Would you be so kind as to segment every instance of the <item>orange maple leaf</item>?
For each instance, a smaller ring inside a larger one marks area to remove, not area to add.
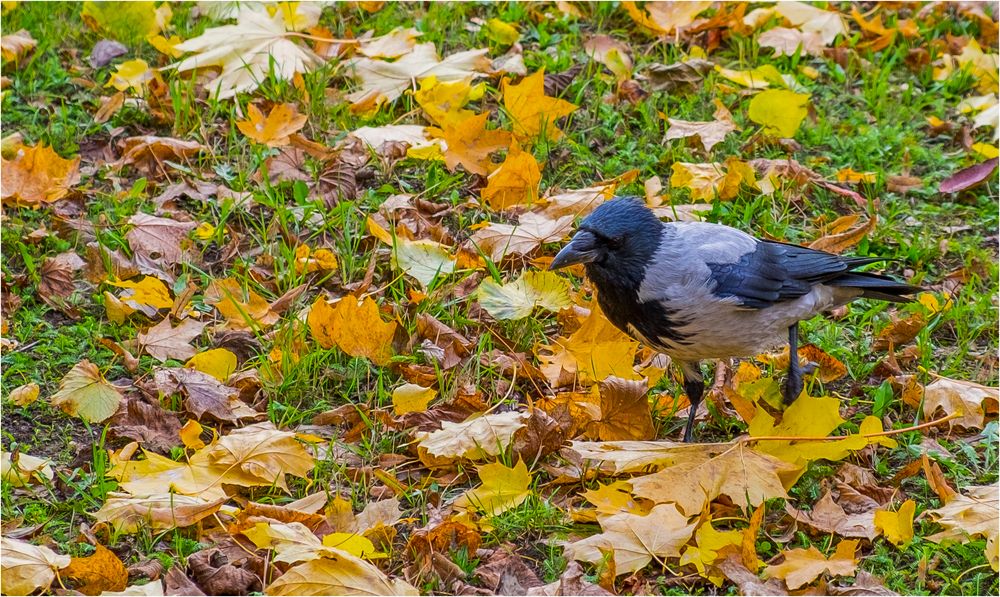
[[[559,140],[563,134],[555,125],[556,120],[575,111],[578,107],[571,103],[561,99],[546,96],[544,90],[544,68],[525,78],[518,84],[514,85],[505,79],[503,83],[504,105],[513,122],[513,131],[516,136],[523,139],[536,137],[543,133],[547,140]]]
[[[71,187],[79,182],[79,157],[67,160],[62,158],[51,147],[41,144],[34,147],[20,146],[12,160],[2,159],[2,202],[29,207],[36,207],[43,203],[51,203],[67,195]]]
[[[308,324],[314,338],[323,348],[338,347],[349,355],[366,357],[379,365],[385,365],[393,355],[391,344],[397,326],[395,322],[383,322],[377,304],[369,296],[360,302],[354,296],[347,296],[334,305],[330,305],[323,297],[318,297],[308,316]]]
[[[289,145],[291,141],[289,137],[301,129],[307,120],[306,116],[298,113],[294,106],[290,104],[275,105],[265,119],[262,112],[253,104],[248,104],[248,119],[236,122],[237,127],[248,137],[259,143],[265,144],[270,147],[279,147]]]
[[[532,154],[521,150],[518,144],[514,143],[511,147],[503,164],[490,175],[487,186],[481,192],[482,199],[494,209],[502,210],[516,205],[535,202],[538,198],[538,188],[540,180],[540,171],[538,163]]]
[[[458,121],[447,120],[441,128],[433,127],[428,128],[428,132],[431,137],[444,139],[448,148],[444,153],[446,165],[451,172],[460,164],[470,173],[486,175],[494,164],[489,160],[489,154],[509,146],[512,137],[509,132],[498,130],[489,130],[485,129],[488,113],[484,112]]]

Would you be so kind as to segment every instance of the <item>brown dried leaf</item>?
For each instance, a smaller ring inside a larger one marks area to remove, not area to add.
[[[714,68],[714,64],[710,61],[698,59],[692,59],[687,61],[674,63],[669,65],[653,64],[647,66],[645,71],[650,80],[652,91],[680,92],[693,90],[696,84],[701,82],[707,73]]]
[[[125,139],[121,158],[112,165],[119,168],[125,165],[133,165],[142,172],[147,175],[167,174],[165,161],[169,161],[182,163],[201,152],[208,150],[205,146],[193,141],[185,141],[172,138],[152,136],[139,136]]]
[[[210,595],[246,595],[254,591],[260,591],[262,586],[260,578],[252,572],[246,569],[237,567],[231,564],[228,557],[218,548],[210,548],[191,555],[187,561],[198,586]]]
[[[630,440],[648,440],[656,436],[649,401],[647,397],[647,380],[626,380],[612,375],[599,382],[601,419],[591,424],[589,434],[603,441]]]
[[[239,391],[223,384],[210,375],[194,369],[186,368],[160,368],[154,374],[154,383],[158,390],[166,394],[182,393],[186,397],[184,403],[185,409],[201,421],[207,415],[220,422],[233,422],[256,419],[262,415],[238,399]]]
[[[916,312],[903,319],[894,314],[889,325],[879,332],[873,344],[874,350],[888,350],[890,346],[899,347],[912,341],[927,324],[927,320],[922,313]]]
[[[39,271],[40,278],[38,289],[39,296],[47,301],[54,296],[62,298],[68,297],[74,290],[74,272],[84,266],[83,260],[72,250],[53,257],[46,258]]]
[[[869,233],[874,229],[877,223],[877,215],[871,214],[868,221],[861,225],[843,232],[822,236],[808,245],[809,248],[828,252],[838,254],[852,247],[862,240]],[[836,228],[837,222],[830,224],[830,228]]]
[[[153,451],[167,455],[173,447],[180,445],[179,432],[182,426],[176,415],[163,409],[157,401],[148,401],[134,393],[127,396],[123,402],[123,407],[119,407],[119,412],[109,420],[108,433],[111,439],[122,438],[137,441]]]
[[[195,355],[197,351],[190,343],[201,334],[206,324],[192,319],[184,319],[178,326],[172,326],[170,318],[166,317],[157,324],[138,334],[137,338],[140,346],[146,353],[162,362],[172,359],[185,361]]]
[[[875,503],[867,511],[848,514],[843,507],[835,501],[831,492],[827,491],[816,503],[810,511],[798,510],[789,504],[785,505],[786,512],[797,521],[805,524],[821,533],[834,533],[843,537],[873,539],[877,534],[874,524],[874,513],[879,504]]]
[[[141,256],[153,262],[158,262],[168,265],[174,265],[184,260],[185,256],[181,245],[190,231],[196,228],[197,224],[193,222],[182,222],[167,218],[158,217],[143,213],[138,213],[130,218],[129,223],[134,227],[125,235],[130,247],[137,256]]]

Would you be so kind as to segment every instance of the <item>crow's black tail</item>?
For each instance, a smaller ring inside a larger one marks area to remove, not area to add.
[[[867,272],[849,271],[823,283],[831,286],[856,288],[862,291],[862,297],[900,303],[912,302],[914,294],[925,291],[926,289],[901,282],[885,275]],[[846,258],[848,266],[852,269],[868,264],[887,260],[878,258]]]

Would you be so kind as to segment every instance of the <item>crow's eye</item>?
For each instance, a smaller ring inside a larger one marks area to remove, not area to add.
[[[624,241],[624,237],[620,236],[616,236],[612,237],[608,237],[605,241],[607,246],[611,249],[617,249],[621,247]]]

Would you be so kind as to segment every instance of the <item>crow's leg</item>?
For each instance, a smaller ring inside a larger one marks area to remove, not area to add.
[[[798,324],[796,323],[788,328],[789,338],[789,364],[787,378],[783,388],[783,400],[786,405],[790,404],[802,394],[803,386],[803,373],[800,365],[797,348],[798,342]]]
[[[704,381],[699,362],[684,362],[679,364],[683,374],[683,384],[685,392],[689,399],[690,405],[688,419],[685,427],[683,439],[684,442],[691,442],[693,428],[697,411],[704,393]]]

